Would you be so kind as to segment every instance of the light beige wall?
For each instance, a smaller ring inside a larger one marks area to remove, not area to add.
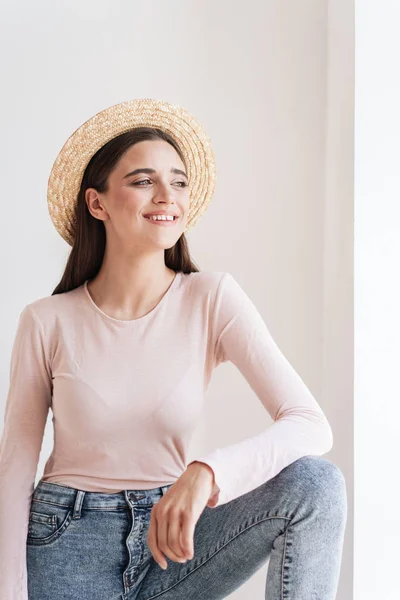
[[[224,159],[233,169],[224,171],[223,191],[217,195],[215,205],[192,236],[198,255],[203,249],[204,234],[211,239],[207,252],[207,267],[230,270],[255,302],[279,345],[321,404],[333,428],[335,446],[326,456],[341,467],[347,478],[349,513],[337,600],[352,599],[353,537],[353,259],[354,13],[353,3],[340,0],[336,2],[284,2],[256,3],[255,29],[249,30],[241,65],[246,73],[254,62],[257,66],[257,81],[243,86],[257,105],[246,119],[249,131],[240,123],[237,135],[239,143],[224,151]],[[244,379],[231,364],[223,364],[215,371],[206,412],[193,447],[193,452],[235,442],[258,432],[271,421]],[[228,597],[237,600],[262,597],[268,563],[244,586]],[[244,206],[257,213],[257,219],[248,219]],[[217,247],[224,219],[222,246]],[[242,176],[250,185],[242,188]],[[249,165],[259,165],[259,173]]]
[[[342,468],[347,482],[348,506],[348,520],[342,559],[342,567],[337,598],[341,600],[352,600],[353,574],[353,557],[354,491],[353,486],[354,474],[353,437],[354,417],[353,413],[354,391],[354,292],[354,138],[354,0],[330,0],[328,13],[327,60],[326,143],[325,168],[325,191],[323,289],[323,366],[322,370],[323,386],[322,394],[328,418],[334,431],[334,446],[327,456]]]

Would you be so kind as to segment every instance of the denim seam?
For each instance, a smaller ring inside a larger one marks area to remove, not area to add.
[[[117,506],[108,508],[106,507],[91,507],[83,506],[81,511],[96,511],[115,512],[115,511],[119,512],[128,511],[130,510],[128,506],[124,506],[118,507]],[[31,502],[37,502],[42,504],[58,506],[64,508],[73,509],[74,504],[67,504],[55,502],[56,501],[42,500],[37,498],[33,498]],[[154,506],[150,504],[148,505],[141,505],[140,508],[149,508]]]
[[[26,541],[27,545],[32,546],[41,547],[48,547],[55,543],[65,532],[69,530],[73,523],[72,516],[72,510],[69,510],[67,515],[58,529],[54,530],[50,535],[44,538],[34,538],[30,536],[27,536]]]
[[[58,506],[65,508],[73,508],[73,505],[67,505],[65,504],[52,501],[37,499],[39,498],[34,498],[33,497],[32,502],[37,502],[42,504]]]
[[[124,594],[126,593],[126,589],[127,590],[129,594],[129,587],[126,583],[125,572],[129,571],[129,567],[131,563],[132,557],[128,542],[129,537],[134,527],[135,523],[135,516],[133,511],[129,511],[129,513],[131,517],[131,521],[129,530],[128,534],[125,539],[125,545],[128,551],[129,558],[128,563],[124,570],[122,574],[122,577],[124,589]]]
[[[42,481],[41,479],[36,487],[40,489],[40,487],[45,486],[51,489],[52,486],[55,486],[62,487],[64,490],[66,487],[69,488],[71,487],[66,485],[53,482]]]
[[[171,586],[155,594],[143,599],[144,600],[152,600],[157,597],[172,589],[182,581],[204,565],[211,559],[216,556],[219,552],[231,542],[244,532],[261,522],[271,519],[284,519],[290,522],[291,518],[277,515],[273,515],[259,520],[238,532],[234,537],[229,540],[218,549],[215,553],[210,556],[203,562],[181,578]],[[286,529],[287,532],[287,526]]]
[[[284,600],[284,583],[285,563],[286,557],[287,541],[289,525],[285,530],[285,536],[283,553],[282,562],[282,566],[281,587],[281,600]]]

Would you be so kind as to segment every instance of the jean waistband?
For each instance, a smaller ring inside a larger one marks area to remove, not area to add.
[[[54,503],[68,507],[74,508],[78,503],[80,507],[91,509],[125,509],[128,507],[144,505],[153,505],[164,495],[173,484],[170,484],[150,489],[138,490],[125,490],[114,493],[90,492],[71,487],[67,485],[44,481],[40,480],[35,488],[32,496],[32,500]]]

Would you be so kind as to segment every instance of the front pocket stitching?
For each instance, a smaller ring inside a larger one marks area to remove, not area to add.
[[[71,508],[71,505],[67,505],[63,503],[53,502],[55,501],[42,500],[37,498],[33,498],[32,501],[32,505],[34,501],[35,502],[50,506],[58,506],[64,508]]]
[[[56,515],[47,515],[33,511],[31,511],[29,518],[30,521],[35,522],[42,524],[56,525],[57,523],[56,519]]]
[[[27,543],[30,545],[45,545],[50,543],[60,537],[65,530],[70,524],[72,519],[72,510],[69,511],[61,526],[55,531],[51,535],[44,538],[36,538],[32,536],[28,535],[27,538]]]

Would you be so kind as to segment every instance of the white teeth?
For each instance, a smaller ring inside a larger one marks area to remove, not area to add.
[[[152,220],[167,220],[172,221],[174,220],[174,216],[170,215],[153,215],[148,217],[146,217]]]

